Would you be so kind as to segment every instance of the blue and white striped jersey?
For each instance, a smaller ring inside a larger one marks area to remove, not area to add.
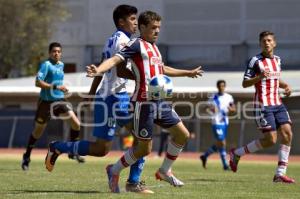
[[[122,92],[126,92],[127,79],[117,77],[117,69],[118,68],[114,67],[113,68],[105,73],[99,89],[97,93],[97,95],[98,95],[104,98],[113,94]],[[104,60],[112,57],[127,44],[130,40],[130,33],[125,32],[121,30],[117,30],[107,41],[103,49],[102,55]],[[130,62],[127,62],[127,67],[130,67]]]

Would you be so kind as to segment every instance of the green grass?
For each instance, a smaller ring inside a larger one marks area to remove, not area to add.
[[[20,158],[0,156],[0,198],[65,198],[135,198],[162,198],[171,199],[180,198],[184,199],[197,198],[300,198],[300,189],[299,184],[288,185],[284,184],[274,184],[272,181],[274,171],[276,166],[276,162],[241,162],[238,173],[224,172],[221,168],[220,161],[213,160],[209,160],[207,170],[201,169],[199,160],[178,160],[174,165],[173,170],[179,179],[183,180],[187,184],[181,188],[174,188],[164,182],[156,181],[154,177],[155,172],[162,160],[160,159],[148,159],[143,174],[143,178],[155,193],[154,195],[143,195],[124,192],[124,187],[128,170],[123,171],[120,184],[122,189],[122,194],[113,194],[109,193],[105,171],[105,166],[110,163],[114,162],[117,158],[87,158],[86,164],[79,164],[73,161],[60,157],[52,174],[45,170],[42,157],[33,157],[31,166],[29,172],[23,172],[20,168]],[[300,163],[291,163],[289,166],[289,175],[295,177],[297,182],[300,182]]]

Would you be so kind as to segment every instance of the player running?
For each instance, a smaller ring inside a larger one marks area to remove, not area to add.
[[[75,142],[54,142],[49,145],[49,152],[46,159],[46,166],[49,171],[52,171],[54,164],[56,155],[52,156],[50,154],[55,150],[57,154],[66,153],[78,154],[83,156],[88,155],[102,157],[106,155],[110,151],[115,133],[117,124],[122,127],[128,123],[128,119],[119,119],[122,118],[130,118],[129,115],[128,108],[130,99],[126,89],[127,83],[127,79],[117,77],[117,73],[120,74],[115,67],[105,73],[103,77],[99,76],[95,77],[90,89],[89,95],[95,96],[96,91],[101,81],[102,81],[101,85],[95,97],[94,114],[94,122],[96,126],[94,128],[93,135],[97,138],[95,142],[92,142],[84,140]],[[129,5],[119,5],[114,9],[113,16],[114,22],[117,30],[107,41],[103,49],[102,59],[108,59],[125,46],[130,41],[130,37],[137,31],[137,8]],[[131,166],[129,177],[126,184],[126,191],[141,193],[155,193],[147,188],[144,183],[139,180],[142,172],[145,160],[144,158],[140,158],[136,163]],[[127,67],[131,67],[129,61]]]
[[[64,73],[63,69],[65,64],[61,60],[62,52],[62,48],[61,44],[56,42],[49,45],[49,59],[41,63],[39,70],[36,77],[36,81],[35,85],[41,88],[39,101],[35,117],[35,125],[34,129],[29,138],[27,146],[26,151],[23,155],[21,166],[23,170],[28,170],[30,161],[31,152],[36,142],[42,135],[46,126],[52,115],[50,114],[53,113],[57,117],[62,116],[69,119],[71,125],[70,138],[71,142],[79,139],[80,123],[74,112],[68,104],[64,99],[64,94],[68,92],[67,86],[63,85]],[[77,155],[70,154],[68,158],[75,159],[79,162],[84,162],[84,159]]]
[[[281,60],[279,56],[274,55],[274,49],[276,46],[275,34],[269,31],[260,32],[259,40],[262,51],[261,53],[251,58],[249,62],[244,76],[243,85],[244,88],[249,87],[254,85],[256,90],[255,97],[255,113],[257,126],[263,133],[263,138],[255,140],[244,146],[237,149],[231,149],[230,154],[230,166],[233,172],[237,172],[238,163],[241,156],[249,153],[253,153],[257,151],[274,145],[277,141],[277,132],[281,138],[278,154],[278,166],[272,182],[293,183],[296,181],[286,175],[286,172],[288,163],[288,159],[291,147],[292,138],[291,121],[286,108],[282,103],[279,93],[279,88],[284,89],[284,94],[288,97],[291,93],[291,89],[288,84],[283,81],[280,77],[281,69]]]
[[[213,153],[219,151],[220,156],[222,161],[224,171],[229,169],[226,159],[226,140],[228,127],[229,123],[228,114],[236,112],[236,108],[234,104],[234,100],[232,96],[225,92],[226,82],[223,80],[218,80],[217,85],[218,93],[214,94],[208,101],[209,105],[207,111],[211,114],[212,128],[216,141],[204,154],[200,156],[202,162],[202,166],[206,169],[207,158]]]
[[[161,18],[157,13],[150,11],[146,11],[139,15],[138,24],[140,32],[140,38],[132,40],[120,51],[116,55],[102,63],[98,68],[92,65],[87,68],[88,77],[103,73],[120,64],[125,63],[129,59],[133,60],[132,69],[135,77],[136,85],[135,90],[131,99],[134,107],[134,117],[133,121],[134,127],[134,134],[138,141],[137,145],[131,148],[113,165],[107,165],[107,172],[109,179],[109,186],[112,192],[119,193],[120,191],[118,183],[120,172],[125,168],[135,163],[138,159],[146,156],[151,152],[152,146],[152,133],[154,123],[164,128],[168,129],[172,137],[168,145],[166,156],[161,166],[157,171],[155,175],[157,179],[166,181],[174,186],[182,186],[185,184],[175,177],[171,171],[171,167],[186,143],[190,134],[170,104],[163,100],[152,100],[148,92],[148,83],[152,77],[161,74],[166,74],[170,76],[185,76],[196,77],[202,74],[203,71],[199,67],[191,71],[174,69],[163,64],[160,52],[155,44],[158,38],[161,24]]]

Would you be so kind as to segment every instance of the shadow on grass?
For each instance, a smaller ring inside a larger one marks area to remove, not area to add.
[[[75,190],[77,191],[69,190],[11,190],[11,192],[9,194],[15,195],[20,194],[27,194],[25,193],[32,194],[39,194],[46,193],[44,194],[51,193],[57,193],[74,194],[95,194],[102,193],[102,194],[106,193],[110,193],[112,192],[102,191],[81,191]]]

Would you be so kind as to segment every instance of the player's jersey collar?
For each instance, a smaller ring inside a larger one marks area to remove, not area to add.
[[[54,65],[58,65],[60,62],[61,61],[56,62],[50,58],[48,59],[50,63]]]
[[[131,36],[132,34],[128,32],[121,29],[117,29],[117,31],[121,31],[122,32],[129,38],[131,38]]]

